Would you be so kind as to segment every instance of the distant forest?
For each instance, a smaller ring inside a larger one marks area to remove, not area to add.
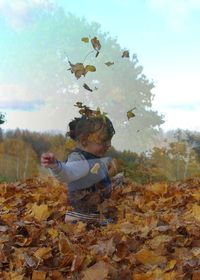
[[[129,150],[119,151],[113,147],[108,151],[107,155],[117,158],[120,168],[120,172],[124,172],[125,177],[131,181],[144,184],[147,183],[162,181],[175,181],[200,176],[200,133],[180,130],[165,132],[160,133],[157,147],[139,154]],[[64,135],[58,134],[31,132],[27,130],[22,130],[18,129],[3,131],[0,127],[0,182],[12,182],[48,174],[48,170],[40,167],[40,157],[43,152],[52,151],[62,161],[66,159],[71,150],[75,147],[75,143],[71,139],[67,139]]]

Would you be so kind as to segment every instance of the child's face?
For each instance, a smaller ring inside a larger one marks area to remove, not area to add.
[[[99,131],[94,134],[90,135],[87,140],[87,143],[85,147],[87,151],[95,155],[100,157],[104,156],[107,151],[111,146],[111,139],[109,139]]]

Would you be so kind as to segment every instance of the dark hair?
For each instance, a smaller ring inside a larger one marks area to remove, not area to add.
[[[100,130],[101,129],[105,129],[105,132],[108,139],[111,139],[114,134],[115,134],[115,130],[112,123],[107,116],[85,116],[85,115],[79,118],[76,118],[69,123],[69,132],[67,132],[67,136],[74,140],[79,140],[79,136],[82,135],[87,136]]]

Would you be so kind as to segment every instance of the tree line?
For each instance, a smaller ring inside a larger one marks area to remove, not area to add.
[[[148,183],[162,181],[172,181],[183,180],[197,176],[200,176],[200,133],[179,130],[166,133],[160,137],[160,145],[155,147],[150,150],[139,153],[133,152],[129,150],[120,151],[113,147],[108,151],[107,155],[116,158],[119,164],[121,172],[124,172],[125,177],[132,181],[143,184]],[[63,134],[59,134],[32,132],[28,130],[22,130],[18,129],[3,131],[0,127],[0,182],[11,182],[19,180],[23,180],[37,176],[43,175],[49,172],[40,166],[40,157],[43,152],[52,151],[62,161],[66,160],[69,153],[75,146],[75,142],[70,139],[66,138]]]

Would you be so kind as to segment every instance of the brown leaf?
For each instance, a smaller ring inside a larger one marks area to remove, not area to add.
[[[50,247],[42,247],[38,249],[37,249],[34,254],[34,255],[36,258],[45,260],[50,258],[51,256],[52,258],[52,252],[51,254],[52,248]]]
[[[152,251],[147,249],[142,249],[138,252],[137,252],[135,256],[137,260],[138,261],[143,264],[145,265],[149,264],[147,265],[160,265],[167,262],[167,261],[166,257],[162,256],[159,256]]]
[[[85,83],[84,82],[83,86],[85,89],[91,92],[94,91]]]
[[[46,278],[46,276],[47,272],[43,271],[38,271],[34,270],[32,274],[32,278],[30,279],[35,280],[45,280]]]
[[[126,57],[124,58],[129,58],[129,50],[128,52],[127,50],[123,52],[122,57],[122,58]]]
[[[95,38],[91,39],[91,42],[93,47],[96,51],[96,58],[98,56],[99,52],[100,48],[101,50],[101,45],[98,39],[96,38],[98,37],[93,37]]]
[[[73,73],[74,73],[76,78],[78,79],[82,76],[85,76],[86,73],[85,68],[83,64],[84,63],[79,63],[73,64],[69,61],[68,61],[71,67],[72,68],[67,69],[72,71],[70,72]]]
[[[100,261],[98,262],[83,272],[83,280],[104,280],[108,275],[109,269],[107,264],[103,261]]]

